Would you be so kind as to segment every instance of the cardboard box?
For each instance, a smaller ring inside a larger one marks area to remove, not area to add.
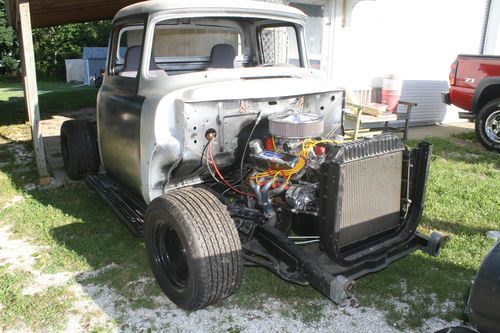
[[[368,103],[363,105],[362,113],[370,115],[377,117],[383,114],[387,111],[387,106],[386,104],[374,103]]]

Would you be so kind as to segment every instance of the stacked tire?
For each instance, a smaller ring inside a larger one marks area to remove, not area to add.
[[[85,119],[65,121],[61,128],[60,139],[61,149],[65,170],[70,179],[77,180],[82,178],[85,174],[96,173],[99,168],[99,154],[97,138],[97,132],[96,125]]]

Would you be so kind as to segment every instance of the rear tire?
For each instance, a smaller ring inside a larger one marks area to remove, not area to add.
[[[475,127],[476,133],[477,138],[484,147],[489,150],[495,150],[500,152],[500,97],[489,102],[481,108],[477,115],[476,123]]]
[[[65,170],[70,179],[77,180],[82,178],[85,174],[97,172],[99,167],[99,153],[98,148],[96,126],[92,124],[87,120],[70,120],[63,123],[60,136],[61,149]]]
[[[147,254],[152,270],[159,285],[165,294],[176,304],[183,309],[190,310],[200,309],[215,303],[233,294],[240,286],[243,273],[243,263],[240,240],[234,223],[223,204],[212,194],[205,189],[189,187],[172,191],[152,201],[147,210],[145,218],[144,236]]]

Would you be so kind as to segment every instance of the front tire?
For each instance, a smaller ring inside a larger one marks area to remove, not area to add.
[[[497,98],[484,105],[478,113],[477,116],[475,130],[476,128],[476,135],[481,144],[488,150],[495,150],[500,152],[500,98]]]
[[[241,251],[241,245],[237,230],[232,219],[224,206],[216,197],[205,189],[189,187],[172,191],[152,201],[146,211],[144,233],[146,250],[151,267],[159,286],[168,297],[181,308],[188,310],[200,309],[215,303],[233,294],[240,286],[243,273],[243,261]]]

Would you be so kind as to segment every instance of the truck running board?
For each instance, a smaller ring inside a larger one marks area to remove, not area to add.
[[[98,193],[111,207],[114,211],[127,226],[135,237],[143,237],[143,232],[144,218],[147,205],[141,200],[127,190],[121,187],[108,176],[105,174],[94,174],[90,175],[86,175],[85,178],[86,183]]]

